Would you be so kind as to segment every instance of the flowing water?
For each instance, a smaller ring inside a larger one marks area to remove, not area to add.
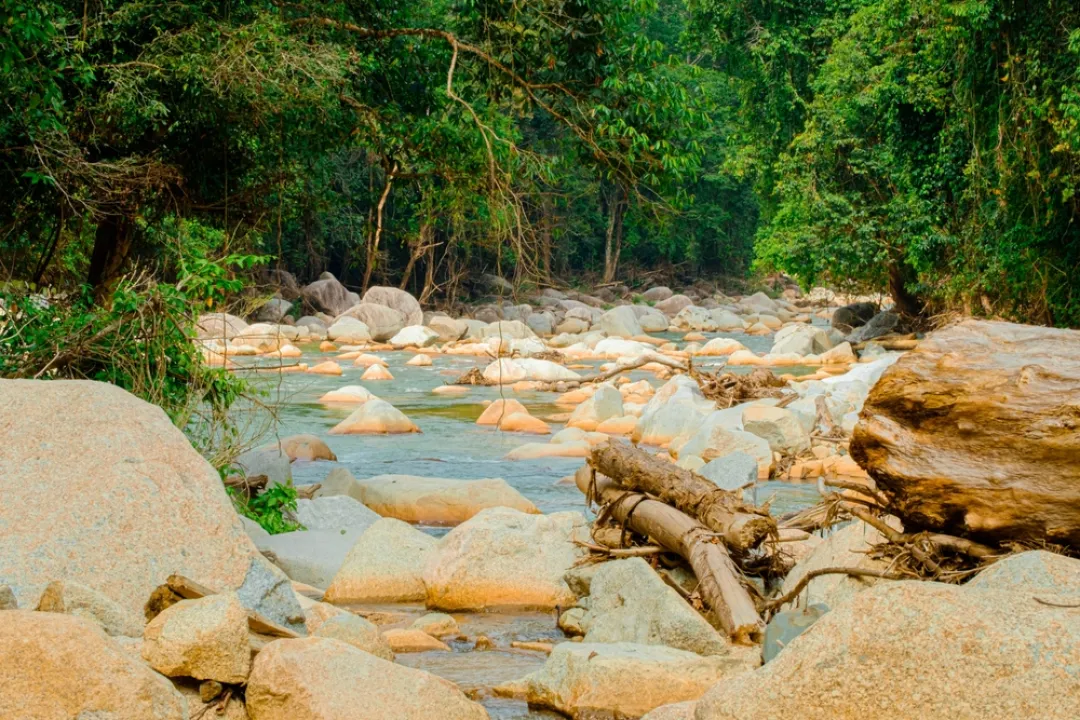
[[[412,367],[405,364],[414,354],[403,352],[379,352],[395,378],[389,381],[360,382],[364,367],[353,367],[351,361],[342,361],[343,376],[264,372],[258,374],[279,407],[277,432],[281,437],[306,432],[326,440],[339,462],[293,463],[294,482],[299,485],[320,482],[335,465],[343,465],[358,479],[387,473],[465,479],[502,477],[545,513],[571,510],[585,512],[583,497],[573,484],[558,482],[582,465],[581,458],[550,458],[521,461],[502,460],[509,451],[527,442],[545,442],[548,437],[507,433],[474,424],[487,402],[503,396],[521,401],[533,415],[548,420],[569,410],[553,404],[554,393],[515,393],[509,389],[471,386],[467,395],[432,395],[431,389],[449,382],[473,367],[485,367],[491,360],[472,356],[432,355],[433,366]],[[543,664],[544,654],[509,648],[510,641],[553,640],[562,638],[551,615],[537,614],[481,613],[455,616],[469,642],[451,642],[452,652],[404,654],[397,659],[403,664],[433,672],[476,692],[494,719],[558,717],[527,708],[521,702],[495,698],[482,689],[523,676]],[[331,389],[361,384],[402,411],[423,430],[420,434],[386,436],[328,435],[328,431],[356,408],[350,405],[330,406],[320,404],[317,399]],[[757,501],[770,500],[774,514],[813,505],[818,497],[815,486],[774,481],[758,484]],[[733,337],[755,352],[767,352],[772,338],[736,333],[707,333],[706,337]],[[483,633],[496,642],[497,650],[470,651],[476,635]],[[313,365],[330,357],[308,347],[300,361]],[[662,384],[648,373],[630,373],[631,380],[648,379],[656,386]],[[396,606],[395,611],[415,617],[423,608]],[[807,374],[812,368],[784,368],[785,373]],[[697,364],[706,369],[718,359],[701,358]],[[446,528],[425,528],[437,536],[446,532]],[[681,335],[658,335],[679,342]],[[736,372],[749,372],[752,368],[731,368]],[[553,432],[562,424],[553,423]]]

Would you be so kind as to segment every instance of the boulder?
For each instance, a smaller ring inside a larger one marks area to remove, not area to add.
[[[362,404],[375,397],[371,392],[364,387],[359,385],[344,386],[330,391],[319,398],[319,402],[326,403],[345,403]]]
[[[522,322],[517,320],[512,320],[508,321],[495,321],[484,327],[481,333],[481,339],[499,338],[505,340],[518,340],[536,337],[536,334],[526,325]]]
[[[0,717],[16,720],[98,720],[187,720],[186,702],[169,681],[110,638],[90,621],[69,615],[12,610],[0,613],[0,669]]]
[[[631,306],[620,306],[608,311],[602,315],[597,322],[598,327],[610,337],[632,338],[645,334]]]
[[[851,441],[851,457],[867,471],[890,501],[890,509],[908,525],[991,542],[1080,544],[1080,434],[1077,430],[1080,401],[1080,331],[1018,325],[1010,323],[968,320],[933,333],[884,371],[867,398]]]
[[[272,557],[274,562],[290,579],[319,588],[326,588],[337,573],[351,548],[366,529],[361,526],[327,530],[302,530],[272,535],[257,541],[258,548]]]
[[[579,374],[552,361],[532,358],[523,358],[516,361],[517,366],[525,371],[525,379],[544,382],[573,381],[582,379]]]
[[[688,305],[681,310],[672,320],[672,324],[676,327],[684,330],[713,331],[717,330],[717,325],[708,309],[698,306]]]
[[[694,710],[696,703],[692,701],[684,701],[660,706],[644,715],[640,720],[694,720]]]
[[[668,328],[670,323],[666,315],[652,308],[646,308],[646,311],[638,314],[638,321],[641,328],[645,333],[654,333],[665,332]]]
[[[512,398],[505,399],[501,398],[491,402],[485,409],[476,422],[477,425],[484,425],[497,426],[503,418],[515,413],[528,413],[527,408],[517,400]]]
[[[142,657],[154,669],[168,677],[189,677],[200,680],[212,680],[222,683],[242,684],[247,680],[251,663],[248,635],[247,612],[235,593],[224,593],[197,599],[183,600],[165,609],[145,626]]]
[[[417,629],[394,628],[383,632],[383,639],[395,653],[414,653],[436,651],[450,652],[450,648],[446,644],[422,631]]]
[[[612,643],[629,642],[647,645],[662,645],[703,655],[727,655],[730,651],[730,642],[722,636],[640,557],[604,563],[595,573],[589,584],[589,602],[581,624],[587,643]]]
[[[1030,592],[977,589],[929,582],[907,581],[879,585],[832,609],[760,669],[720,683],[701,698],[696,709],[696,720],[826,720],[867,717],[868,713],[893,718],[1037,718],[1051,720],[1080,717],[1080,698],[1074,673],[1080,665],[1080,625],[1073,610],[1040,604]]]
[[[435,331],[429,328],[419,325],[412,325],[404,328],[392,337],[388,342],[396,349],[408,347],[426,348],[434,344],[439,338],[439,334]]]
[[[351,529],[365,530],[379,520],[381,516],[346,494],[332,496],[318,497],[311,499],[302,498],[297,500],[297,508],[295,514],[297,521],[309,531],[319,531],[338,532]]]
[[[734,492],[747,486],[752,487],[760,476],[760,459],[744,452],[736,450],[706,462],[696,473],[712,481],[721,489]]]
[[[386,660],[392,661],[395,657],[393,651],[380,633],[377,626],[360,616],[347,612],[342,612],[324,620],[312,634],[316,637],[333,639],[347,644],[353,647]]]
[[[972,588],[981,588],[998,590],[1039,591],[1054,593],[1068,593],[1080,595],[1080,560],[1044,550],[1032,550],[1011,555],[997,561],[977,574],[965,587]]]
[[[293,305],[294,304],[281,298],[271,298],[256,311],[255,319],[260,322],[275,323],[279,323],[287,316]]]
[[[282,326],[266,323],[257,323],[248,326],[235,336],[233,343],[240,345],[244,345],[254,348],[257,353],[266,353],[276,350],[287,343],[288,338],[280,331]]]
[[[744,322],[740,317],[730,310],[719,308],[710,311],[710,317],[717,330],[723,332],[741,332],[745,327]]]
[[[361,381],[387,381],[395,379],[385,365],[377,364],[371,364],[364,372],[361,376]]]
[[[858,343],[865,342],[898,331],[902,323],[899,315],[891,311],[883,311],[873,316],[869,321],[853,330],[846,336],[850,342]]]
[[[790,592],[809,572],[825,568],[839,567],[863,569],[885,570],[889,564],[882,560],[871,558],[868,554],[873,546],[884,542],[884,538],[876,529],[856,519],[849,525],[835,531],[816,547],[806,559],[796,564],[785,578],[782,588],[782,593]],[[834,608],[876,583],[889,581],[866,577],[856,577],[840,574],[827,574],[813,578],[799,596],[798,604],[803,607],[818,603]]]
[[[795,413],[785,408],[779,408],[762,405],[749,405],[743,412],[742,424],[745,431],[765,439],[773,451],[794,455],[810,449],[810,438]]]
[[[501,385],[512,384],[526,379],[527,375],[526,371],[517,361],[505,358],[500,358],[489,365],[485,368],[482,374],[483,378],[489,383]]]
[[[364,302],[349,308],[341,315],[335,318],[335,324],[345,317],[350,317],[360,321],[368,328],[371,338],[377,341],[386,341],[409,324],[407,316],[398,310],[379,304]]]
[[[847,305],[836,309],[833,313],[831,319],[831,326],[845,334],[849,333],[854,329],[864,325],[872,319],[878,312],[878,306],[871,302],[860,302]]]
[[[484,509],[497,507],[510,508],[526,513],[540,513],[534,505],[502,479],[480,479],[470,480],[402,475],[381,475],[356,482],[356,490],[362,503],[384,517],[391,517],[411,523],[434,525],[455,525],[468,520]]]
[[[584,553],[574,541],[587,541],[588,530],[583,517],[576,512],[563,512],[550,515],[532,515],[508,508],[499,507],[484,510],[452,530],[440,540],[428,559],[424,572],[428,607],[448,610],[477,610],[496,607],[520,607],[551,608],[572,603],[575,598],[562,577]]]
[[[520,680],[496,688],[496,694],[521,696],[532,706],[554,709],[577,720],[591,720],[595,718],[637,718],[658,707],[678,702],[696,700],[721,680],[752,668],[756,664],[747,651],[735,656],[702,656],[689,652],[661,646],[629,643],[566,643],[557,644],[541,669]]]
[[[105,595],[78,582],[57,580],[46,585],[35,603],[26,602],[27,609],[35,608],[40,611],[71,614],[94,622],[109,636],[138,638],[142,636],[143,623]],[[7,586],[3,587],[14,602],[14,595]],[[13,601],[13,607],[4,609],[16,609]]]
[[[696,428],[709,413],[715,409],[715,405],[705,398],[696,382],[687,376],[680,375],[674,377],[658,390],[646,405],[632,434],[633,442],[655,445],[664,445],[691,428]]]
[[[282,438],[274,447],[278,448],[292,461],[314,461],[318,460],[337,461],[336,456],[323,440],[314,435],[308,434],[299,434]]]
[[[414,528],[407,523],[391,518],[382,518],[360,536],[348,553],[325,593],[324,601],[338,604],[418,601],[426,598],[422,575],[424,566],[436,543],[433,537]]]
[[[327,338],[332,341],[349,344],[360,344],[370,342],[372,338],[371,332],[367,324],[353,317],[347,315],[336,319],[327,329]]]
[[[302,635],[306,633],[306,626],[303,613],[297,596],[293,590],[291,581],[282,571],[273,565],[263,555],[259,554],[251,558],[242,583],[235,590],[236,595],[245,608],[261,615]],[[228,590],[228,586],[217,588],[209,586],[213,589]]]
[[[789,353],[804,356],[813,354],[818,355],[831,349],[833,344],[825,330],[819,327],[802,324],[794,324],[782,328],[774,335],[772,348],[770,354],[785,354]]]
[[[461,339],[467,331],[468,327],[465,321],[453,319],[449,317],[440,315],[435,315],[425,321],[425,325],[438,334],[438,338],[440,342],[452,342]]]
[[[248,323],[239,317],[225,313],[208,313],[199,316],[196,323],[197,338],[204,339],[228,340],[235,337],[248,327]]]
[[[433,637],[440,638],[448,636],[455,636],[461,633],[458,625],[454,618],[449,615],[442,613],[429,613],[419,618],[411,624],[410,629],[420,630]]]
[[[397,288],[381,286],[373,286],[364,293],[361,303],[380,305],[393,309],[405,316],[405,325],[410,326],[420,326],[423,322],[423,312],[419,303],[410,293]]]
[[[647,290],[641,295],[645,300],[656,303],[667,300],[674,295],[673,291],[669,288],[664,286],[657,286]]]
[[[610,382],[599,385],[591,397],[579,405],[573,412],[567,422],[567,426],[589,431],[595,430],[600,423],[613,418],[618,418],[624,415],[622,394]]]
[[[79,583],[108,597],[141,626],[146,598],[173,573],[180,573],[219,590],[235,589],[243,582],[252,559],[258,555],[224,490],[220,477],[161,410],[113,385],[90,381],[44,381],[0,380],[0,434],[5,439],[0,457],[0,585],[9,585],[18,598],[29,597],[37,588],[57,579]]]
[[[343,313],[355,304],[354,297],[334,276],[328,273],[324,273],[324,277],[302,288],[300,292],[305,304],[315,310],[335,317]]]
[[[487,720],[487,714],[481,706],[469,700],[450,682],[431,674],[393,663],[334,639],[314,637],[310,638],[278,640],[267,645],[256,658],[246,693],[247,709],[253,720]]]
[[[378,398],[372,398],[363,404],[345,419],[328,431],[331,435],[354,434],[398,434],[419,433],[420,429],[402,413],[387,402]]]
[[[566,334],[575,335],[589,331],[590,322],[579,318],[570,318],[568,317],[556,326],[555,332],[561,334]]]
[[[536,334],[542,336],[548,336],[553,335],[556,321],[554,316],[551,312],[544,311],[529,314],[525,319],[525,324]]]
[[[341,376],[343,373],[341,366],[337,363],[333,361],[326,361],[310,367],[306,371],[307,373],[334,376]]]
[[[680,294],[676,294],[662,301],[657,302],[654,307],[669,317],[673,317],[680,313],[685,308],[692,305],[692,301],[684,295]]]

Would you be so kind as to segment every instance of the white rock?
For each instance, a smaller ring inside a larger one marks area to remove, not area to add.
[[[439,333],[429,328],[419,325],[412,325],[402,329],[389,340],[390,344],[397,349],[413,346],[419,348],[426,348],[438,341],[439,337]]]

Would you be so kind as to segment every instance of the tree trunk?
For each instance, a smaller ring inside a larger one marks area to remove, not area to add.
[[[969,320],[931,334],[884,373],[868,395],[851,443],[851,456],[867,471],[890,502],[889,510],[904,521],[906,530],[927,529],[991,542],[1056,543],[1080,546],[1080,332],[993,322]]]
[[[609,220],[605,242],[605,260],[603,282],[608,283],[613,281],[617,272],[619,257],[621,253],[621,246],[623,226],[623,215],[625,208],[625,194],[620,184],[613,188],[608,204]]]
[[[764,625],[751,596],[740,580],[740,573],[723,545],[713,541],[708,529],[677,509],[639,494],[627,492],[608,478],[597,475],[593,489],[595,498],[600,504],[611,505],[613,518],[634,532],[647,537],[653,542],[681,556],[690,566],[699,581],[698,590],[709,611],[708,616],[711,622],[726,633],[733,642],[744,644],[760,642]],[[579,488],[588,495],[591,472],[577,474]]]
[[[368,245],[365,269],[361,294],[366,293],[370,286],[371,277],[377,261],[379,245],[383,228],[383,212],[399,165],[395,163],[386,175],[384,187],[377,205],[376,216],[376,222],[372,240]]]
[[[925,311],[925,304],[918,296],[908,290],[907,285],[911,281],[909,269],[900,261],[893,261],[889,267],[889,284],[890,292],[895,304],[895,309],[900,315],[910,319],[920,319]]]
[[[132,227],[128,217],[117,215],[107,215],[98,222],[87,279],[88,284],[93,288],[98,303],[106,298],[120,274],[131,248],[132,236]]]
[[[777,531],[775,521],[769,516],[758,512],[756,508],[744,504],[736,494],[719,489],[714,483],[672,463],[655,457],[632,446],[616,442],[610,442],[593,448],[588,461],[591,467],[628,489],[647,493],[693,517],[721,536],[728,548],[741,555],[758,546],[767,537]]]

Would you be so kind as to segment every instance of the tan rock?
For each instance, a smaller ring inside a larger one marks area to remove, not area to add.
[[[90,620],[99,625],[108,635],[141,638],[143,631],[143,623],[115,602],[106,596],[80,583],[72,581],[53,581],[44,588],[36,604],[37,611],[71,614]]]
[[[527,408],[521,403],[515,399],[500,399],[494,401],[488,406],[477,420],[475,424],[482,425],[491,425],[498,426],[502,418],[518,413],[529,414]]]
[[[370,367],[376,365],[387,366],[386,361],[379,357],[371,354],[357,354],[354,359],[353,366],[362,367]]]
[[[556,444],[542,443],[528,443],[511,450],[503,459],[510,461],[536,459],[548,457],[579,457],[583,458],[589,455],[591,447],[589,443],[584,441],[576,441]]]
[[[160,409],[110,384],[87,381],[0,381],[0,498],[0,578],[21,598],[55,579],[80,583],[115,601],[141,627],[146,599],[172,573],[181,573],[219,590],[239,587],[257,553],[222,486],[221,478]]]
[[[503,480],[495,478],[469,480],[401,475],[382,475],[357,481],[358,499],[367,507],[385,517],[396,518],[407,522],[440,525],[455,525],[467,520],[486,508],[501,507],[511,508],[528,513],[540,513],[534,504]]]
[[[420,630],[436,638],[440,638],[450,636],[455,636],[460,634],[460,629],[455,619],[449,615],[442,613],[429,613],[419,618],[411,624],[410,629]]]
[[[436,387],[432,391],[433,394],[442,395],[461,395],[468,394],[469,391],[467,387],[454,385],[444,385]]]
[[[325,340],[320,342],[319,348],[320,352],[333,352],[338,349],[336,344],[327,340]]]
[[[313,634],[318,637],[330,638],[344,642],[351,646],[386,660],[394,660],[394,652],[391,646],[383,637],[376,626],[371,622],[357,615],[346,612],[342,612],[324,620]]]
[[[609,435],[629,435],[633,433],[637,423],[637,418],[633,416],[627,415],[627,416],[611,418],[600,423],[596,427],[597,432]]]
[[[12,610],[0,612],[0,688],[0,717],[13,720],[88,720],[100,718],[111,720],[187,720],[186,703],[170,682],[123,649],[90,621],[70,615]]]
[[[641,717],[641,720],[694,720],[694,711],[696,704],[693,700],[660,706]]]
[[[1038,718],[1042,720],[1070,720],[1080,716],[1080,696],[1074,670],[1080,666],[1080,629],[1075,610],[1039,603],[1029,590],[1011,591],[980,589],[929,582],[907,581],[878,585],[833,608],[759,670],[721,682],[700,699],[695,712],[695,720],[864,720],[869,717],[975,719],[992,718]]]
[[[481,706],[469,700],[450,682],[428,673],[394,664],[335,640],[322,638],[272,641],[257,656],[247,689],[247,708],[253,720],[486,720],[488,716]]]
[[[522,433],[546,435],[551,433],[551,428],[545,422],[526,413],[519,412],[502,417],[498,426],[500,430],[507,432],[518,432]]]
[[[661,646],[629,643],[580,643],[566,642],[556,646],[541,669],[518,681],[496,688],[496,694],[523,697],[532,705],[554,709],[577,720],[597,718],[638,718],[655,708],[677,702],[696,700],[720,681],[756,666],[755,652],[749,650],[728,656],[703,657],[690,652]]]
[[[426,594],[422,575],[425,564],[437,542],[433,537],[414,528],[407,523],[391,518],[383,518],[367,529],[349,552],[323,597],[326,602],[341,604],[356,603],[405,602],[423,600]]]
[[[431,366],[433,363],[432,359],[427,355],[423,354],[418,354],[405,363],[409,366],[417,366],[421,367],[426,366]]]
[[[330,435],[351,434],[400,434],[417,433],[421,430],[401,412],[386,401],[376,398],[371,398],[345,419],[329,431]]]
[[[299,434],[283,438],[277,445],[291,460],[312,461],[320,460],[333,461],[337,460],[336,456],[323,440],[314,435],[308,434]]]
[[[248,640],[247,612],[234,593],[224,593],[193,600],[182,600],[162,612],[145,627],[142,657],[154,669],[170,677],[190,677],[201,680],[213,680],[223,683],[244,683],[250,671],[250,650]]]
[[[548,608],[572,603],[576,598],[562,578],[584,552],[573,540],[586,541],[588,531],[584,519],[579,513],[565,512],[548,515],[531,515],[507,508],[492,508],[483,511],[452,530],[440,540],[428,558],[423,575],[428,607],[449,610],[480,609],[496,607],[527,607]]]
[[[319,402],[326,403],[346,403],[361,404],[375,397],[371,392],[362,386],[356,385],[349,385],[328,392],[319,398]]]
[[[377,364],[373,364],[367,368],[361,377],[361,380],[368,381],[383,381],[394,380],[393,376],[385,366]]]
[[[395,653],[413,653],[435,651],[450,651],[449,646],[421,630],[413,629],[398,629],[385,630],[382,635],[383,639]]]
[[[782,589],[783,593],[790,592],[810,571],[832,567],[842,567],[883,570],[889,566],[885,561],[871,558],[868,554],[872,546],[884,542],[884,537],[875,529],[856,519],[851,525],[835,531],[819,544],[807,558],[797,564],[785,578]],[[822,602],[832,609],[878,582],[890,582],[869,578],[862,578],[838,574],[827,574],[813,578],[800,595],[798,606],[803,607]],[[894,519],[891,524],[898,525]]]
[[[308,368],[306,372],[313,374],[339,376],[343,374],[342,368],[337,362],[330,360],[315,365]]]

